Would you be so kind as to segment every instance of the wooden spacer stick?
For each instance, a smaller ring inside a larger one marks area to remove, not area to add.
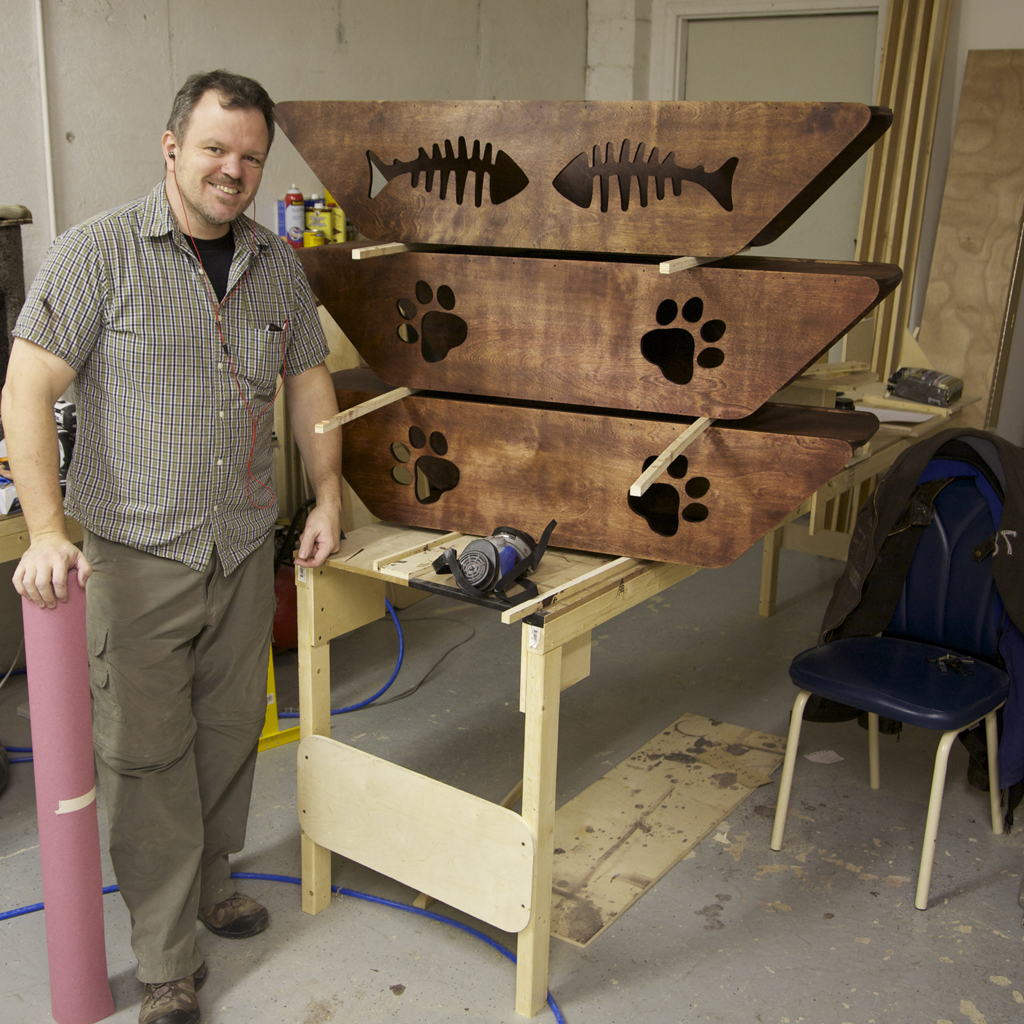
[[[670,462],[712,425],[714,419],[707,417],[701,417],[692,424],[661,453],[630,487],[629,492],[630,496],[641,496],[662,473]]]
[[[601,581],[606,577],[618,574],[624,575],[643,563],[638,560],[623,555],[592,570],[541,593],[536,598],[522,603],[504,611],[501,616],[502,623],[511,624],[526,617],[542,607],[546,608],[556,601],[575,595],[579,590]]]
[[[325,421],[318,422],[314,428],[315,433],[322,434],[337,428],[347,423],[416,393],[420,389],[402,388],[397,388],[345,410]]]
[[[670,274],[694,268],[712,262],[728,258],[728,254],[718,256],[707,256],[701,257],[685,256],[664,261],[659,264],[659,270],[661,274]],[[741,253],[747,251],[749,246],[740,250]]]
[[[373,245],[356,248],[352,250],[352,259],[359,260],[388,255],[409,251],[407,244],[394,242]]]

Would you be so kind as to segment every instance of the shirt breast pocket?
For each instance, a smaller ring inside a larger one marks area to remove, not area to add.
[[[270,398],[276,390],[278,376],[281,372],[283,360],[283,348],[286,336],[284,318],[269,317],[246,325],[243,332],[243,343],[236,352],[232,353],[240,380],[247,384],[254,396]]]

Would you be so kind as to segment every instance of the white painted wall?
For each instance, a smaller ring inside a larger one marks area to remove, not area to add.
[[[158,143],[175,93],[190,72],[222,67],[259,79],[275,99],[582,99],[586,57],[586,0],[221,0],[42,0],[47,65],[58,231],[148,191],[163,174]],[[0,203],[21,203],[33,211],[35,223],[23,231],[27,279],[31,280],[49,243],[35,24],[35,0],[0,0]],[[319,186],[285,137],[277,135],[258,202],[258,219],[276,229],[276,200],[293,181],[306,193]]]

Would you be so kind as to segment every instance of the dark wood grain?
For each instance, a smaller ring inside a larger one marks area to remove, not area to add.
[[[395,386],[686,415],[734,418],[748,415],[789,382],[896,286],[901,274],[895,266],[739,257],[667,276],[651,263],[412,252],[366,260],[353,260],[348,247],[331,245],[299,252],[314,291],[369,365]]]
[[[750,244],[771,242],[819,197],[889,127],[891,112],[854,103],[439,101],[383,102],[290,101],[277,104],[276,120],[316,175],[366,236],[376,240],[704,256],[730,255]]]
[[[686,465],[676,464],[639,500],[661,531],[630,506],[628,491],[647,459],[660,453],[681,432],[688,420],[528,406],[429,394],[411,396],[342,427],[344,476],[372,513],[386,520],[430,528],[487,534],[497,525],[509,524],[538,536],[550,519],[559,521],[552,543],[564,547],[685,564],[721,566],[732,562],[847,463],[852,445],[864,441],[878,424],[870,414],[767,407],[750,419],[710,428],[685,451]],[[378,389],[364,376],[335,375],[343,408],[367,399]],[[374,391],[350,390],[345,384]]]

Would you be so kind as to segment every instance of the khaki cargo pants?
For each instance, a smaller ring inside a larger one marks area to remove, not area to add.
[[[265,716],[267,670],[274,610],[272,537],[226,578],[215,550],[204,572],[112,542],[85,531],[83,550],[94,571],[87,585],[87,619],[96,763],[110,828],[110,852],[118,885],[132,918],[132,946],[138,961],[137,977],[144,982],[168,981],[193,973],[204,959],[196,945],[196,910],[233,894],[228,856],[243,847],[259,736]]]

